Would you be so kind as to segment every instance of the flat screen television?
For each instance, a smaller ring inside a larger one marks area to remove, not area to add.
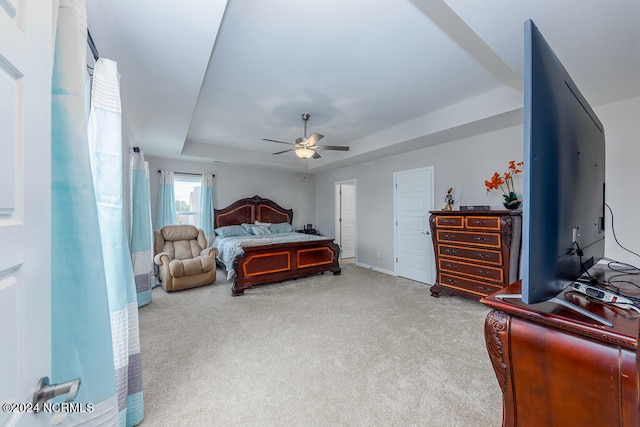
[[[562,290],[581,276],[604,255],[605,134],[602,124],[570,76],[533,22],[525,21],[524,96],[524,167],[522,275],[522,301],[531,304],[549,300],[557,296]]]

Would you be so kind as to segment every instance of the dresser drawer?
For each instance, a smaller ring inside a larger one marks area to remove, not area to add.
[[[467,228],[471,228],[488,230],[499,231],[500,229],[500,218],[496,217],[484,217],[480,216],[476,217],[467,217],[465,222]]]
[[[460,229],[464,228],[465,220],[464,222],[464,217],[460,216],[441,216],[436,218],[436,226],[439,227],[456,228],[460,228]]]
[[[490,283],[472,280],[443,273],[441,273],[438,281],[442,285],[461,290],[471,292],[482,295],[489,295],[503,288],[501,286],[497,286]]]
[[[445,259],[439,259],[439,270],[445,272],[451,272],[457,274],[462,274],[475,277],[482,279],[500,282],[504,281],[502,268],[491,267],[470,262],[469,263],[460,261]]]
[[[436,237],[438,242],[454,242],[471,244],[488,248],[500,249],[501,246],[500,234],[473,232],[468,232],[453,230],[436,230]]]
[[[478,248],[462,247],[438,244],[438,255],[448,257],[464,258],[467,259],[480,261],[484,263],[493,264],[500,266],[502,265],[502,252],[498,251],[485,250]]]

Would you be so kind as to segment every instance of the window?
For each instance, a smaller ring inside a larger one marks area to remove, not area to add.
[[[201,184],[202,180],[201,176],[195,175],[180,174],[176,173],[174,176],[174,186],[175,200],[176,218],[177,224],[190,224],[200,228],[200,204]]]

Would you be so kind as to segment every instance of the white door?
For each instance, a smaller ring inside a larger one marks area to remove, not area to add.
[[[341,248],[341,257],[342,259],[355,257],[356,253],[356,185],[355,181],[336,183],[336,216],[337,220],[336,229],[336,238]]]
[[[50,376],[51,367],[50,264],[50,187],[51,79],[53,36],[51,3],[20,0],[0,0],[0,154],[0,292],[0,402],[3,406],[0,416],[0,425],[35,426],[51,425],[51,414],[27,412],[32,401],[34,389],[41,377]]]
[[[397,275],[425,283],[433,283],[433,275],[434,267],[432,243],[428,224],[429,210],[433,210],[433,168],[429,167],[394,173],[395,229],[395,271]]]

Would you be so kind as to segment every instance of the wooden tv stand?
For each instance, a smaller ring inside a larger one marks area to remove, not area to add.
[[[485,323],[485,339],[490,359],[503,394],[503,426],[608,426],[640,426],[640,394],[638,341],[640,332],[640,313],[587,300],[587,296],[567,289],[558,296],[612,322],[614,327],[607,327],[559,305],[548,302],[530,305],[525,304],[519,299],[499,299],[498,294],[520,294],[522,282],[518,281],[480,301],[494,309],[487,316]],[[628,283],[616,282],[623,294],[640,297],[640,289]],[[615,279],[640,284],[639,276],[624,275]],[[617,273],[607,273],[598,265],[598,274],[612,276]]]

